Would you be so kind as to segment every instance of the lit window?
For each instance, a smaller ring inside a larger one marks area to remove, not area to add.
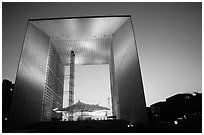
[[[185,99],[190,99],[190,97],[189,96],[185,96]]]
[[[178,118],[178,120],[182,120],[182,116],[181,118]]]
[[[131,123],[126,126],[128,127],[133,127],[133,125]]]

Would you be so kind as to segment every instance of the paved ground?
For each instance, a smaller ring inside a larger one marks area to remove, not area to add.
[[[122,120],[106,120],[102,121],[80,121],[54,122],[40,122],[22,129],[9,131],[7,132],[20,133],[201,133],[202,131],[202,124],[200,123],[188,123],[180,125],[178,125],[156,124],[147,126],[141,125],[133,125],[133,127],[128,127],[128,123]]]

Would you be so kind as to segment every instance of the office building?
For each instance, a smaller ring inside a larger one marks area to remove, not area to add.
[[[9,125],[11,129],[18,128],[41,121],[50,121],[52,117],[57,117],[52,110],[62,106],[62,102],[64,71],[64,66],[69,66],[70,54],[71,50],[73,50],[75,54],[75,65],[86,65],[109,64],[110,74],[110,80],[112,100],[112,108],[113,114],[117,119],[121,119],[138,124],[147,124],[147,119],[146,106],[142,80],[136,44],[136,40],[130,15],[119,15],[117,16],[97,16],[75,17],[56,18],[34,19],[30,19],[28,22],[18,69],[17,73],[15,91],[11,109]]]

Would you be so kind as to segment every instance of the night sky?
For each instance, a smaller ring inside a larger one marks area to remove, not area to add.
[[[73,16],[82,16],[93,15],[97,16],[102,15],[122,15],[130,14],[132,18],[136,37],[143,82],[146,101],[147,106],[158,101],[165,100],[166,98],[178,93],[191,92],[202,92],[202,4],[197,2],[198,3],[3,3],[2,6],[2,79],[8,79],[15,83],[15,78],[19,59],[28,19],[31,18],[66,17]],[[84,67],[83,70],[78,70],[78,78],[82,78],[88,72],[91,74],[96,75],[91,77],[95,82],[95,84],[104,84],[104,86],[98,86],[108,92],[109,86],[109,80],[101,78],[109,78],[107,66],[100,66],[102,67],[93,69]],[[86,89],[85,85],[79,83],[77,87]],[[98,76],[103,75],[100,77],[96,77],[98,72]],[[86,77],[84,80],[88,80]]]

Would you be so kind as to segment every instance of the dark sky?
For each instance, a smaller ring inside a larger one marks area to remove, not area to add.
[[[26,28],[26,25],[29,18],[38,18],[57,17],[76,16],[99,15],[113,15],[130,14],[132,18],[136,37],[138,50],[142,73],[145,94],[147,105],[149,105],[160,100],[166,100],[164,99],[176,93],[189,92],[195,92],[193,91],[201,92],[202,86],[202,7],[201,3],[158,3],[153,3],[3,3],[2,8],[2,78],[12,80],[10,81],[15,82],[15,78],[22,45]]]

